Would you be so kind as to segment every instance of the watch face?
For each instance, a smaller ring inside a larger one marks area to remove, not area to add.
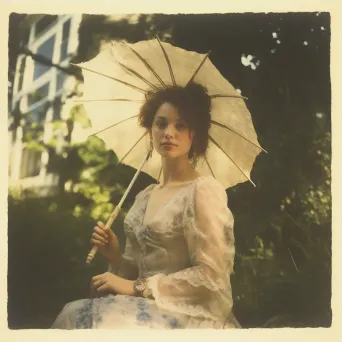
[[[138,279],[135,283],[135,289],[140,292],[144,291],[146,287],[145,283],[143,281],[139,280]]]

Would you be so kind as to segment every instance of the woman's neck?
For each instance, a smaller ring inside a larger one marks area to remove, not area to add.
[[[201,175],[196,171],[195,171],[189,159],[187,158],[177,158],[173,159],[167,158],[162,158],[163,173],[164,179],[163,183],[166,184],[179,182],[192,180],[196,178]]]

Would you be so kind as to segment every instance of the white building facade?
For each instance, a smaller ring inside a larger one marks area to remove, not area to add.
[[[26,55],[18,55],[13,85],[11,109],[12,113],[17,106],[22,114],[27,114],[26,121],[31,124],[35,123],[43,125],[43,131],[42,138],[44,142],[50,141],[53,134],[52,123],[60,118],[63,103],[68,91],[68,81],[76,78],[56,68],[39,62]],[[82,15],[58,15],[48,16],[42,15],[29,26],[29,35],[27,47],[33,53],[44,57],[53,63],[63,67],[68,67],[71,58],[76,54],[78,45],[78,29],[82,19]],[[25,125],[19,125],[9,132],[9,187],[30,188],[36,188],[41,196],[46,196],[56,188],[58,181],[57,175],[47,172],[48,152],[33,151],[25,148],[23,138],[25,134]],[[9,115],[9,125],[13,120],[13,116]]]

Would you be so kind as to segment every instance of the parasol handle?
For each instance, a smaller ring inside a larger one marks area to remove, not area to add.
[[[117,217],[121,209],[121,207],[123,203],[134,184],[144,165],[146,161],[150,158],[151,154],[152,151],[150,150],[144,159],[134,176],[124,194],[121,199],[119,203],[111,214],[106,224],[106,227],[110,229],[113,223]],[[88,255],[86,260],[86,264],[88,264],[92,261],[96,254],[98,249],[98,246],[93,246]]]

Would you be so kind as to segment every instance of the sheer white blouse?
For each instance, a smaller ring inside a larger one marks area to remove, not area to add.
[[[175,184],[162,188],[158,185],[151,185],[137,195],[134,203],[126,216],[125,223],[126,245],[120,270],[119,275],[127,279],[147,278],[147,283],[158,308],[187,315],[189,319],[187,327],[215,327],[225,322],[230,327],[240,327],[232,314],[233,303],[230,278],[233,268],[235,250],[234,246],[233,217],[227,206],[227,196],[224,188],[215,178],[206,176],[192,181]]]

